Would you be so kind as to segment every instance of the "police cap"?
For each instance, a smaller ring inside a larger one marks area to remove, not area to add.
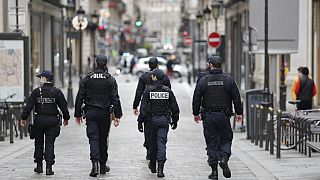
[[[54,76],[54,74],[50,71],[44,70],[43,72],[35,76],[41,78],[41,77],[45,77],[49,79],[49,80],[53,80]]]
[[[159,69],[155,69],[152,74],[154,76],[159,80],[163,79],[164,75],[164,72],[163,71]]]
[[[151,57],[149,60],[149,67],[150,69],[154,69],[158,64],[158,59],[155,57]]]
[[[96,63],[100,65],[106,65],[108,61],[108,58],[106,56],[102,55],[98,55],[96,58]]]
[[[209,56],[208,59],[207,63],[208,61],[208,63],[217,64],[222,64],[223,62],[222,58],[220,56],[212,55],[214,56]]]

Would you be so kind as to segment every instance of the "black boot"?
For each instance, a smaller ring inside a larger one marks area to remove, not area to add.
[[[46,168],[46,175],[54,175],[54,172],[52,170],[52,165],[47,165]]]
[[[96,176],[100,173],[99,172],[98,162],[92,162],[92,169],[90,174],[88,175],[92,177],[98,177]]]
[[[100,174],[107,174],[105,173],[110,171],[110,167],[105,164],[100,164]]]
[[[43,166],[42,162],[37,162],[37,166],[34,168],[34,172],[39,173],[43,173]]]
[[[227,157],[222,157],[222,159],[219,163],[219,165],[223,170],[223,174],[225,178],[230,178],[231,176],[231,172],[228,166],[228,162],[229,158]]]
[[[218,180],[218,174],[217,165],[212,165],[211,168],[212,168],[212,172],[208,177],[209,179]]]
[[[148,166],[152,173],[156,173],[157,172],[156,169],[156,161],[150,161],[148,165]]]
[[[164,166],[164,161],[159,161],[158,164],[158,170],[157,177],[165,177],[164,172],[163,174]]]

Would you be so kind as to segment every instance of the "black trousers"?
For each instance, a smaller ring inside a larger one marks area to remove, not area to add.
[[[312,109],[312,100],[308,101],[310,100],[300,100],[302,101],[298,104],[297,105],[297,109],[300,110],[305,110]]]
[[[111,123],[110,120],[110,114],[108,111],[92,110],[87,110],[86,113],[86,121],[87,129],[86,127],[87,135],[88,139],[89,137],[90,151],[90,160],[93,162],[100,162],[100,164],[106,164],[106,162],[108,158],[108,137]]]
[[[60,129],[59,122],[57,116],[53,115],[37,115],[34,120],[34,125],[35,141],[34,146],[35,144],[34,158],[35,158],[34,162],[36,163],[40,163],[45,159],[47,166],[53,165],[55,162],[54,145],[56,137],[58,137],[60,133]]]

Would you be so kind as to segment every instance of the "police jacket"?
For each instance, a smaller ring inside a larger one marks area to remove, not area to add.
[[[33,108],[35,107],[35,113],[39,115],[58,115],[58,111],[57,106],[62,112],[64,121],[65,120],[69,120],[70,118],[69,112],[67,108],[67,103],[65,98],[61,90],[54,87],[52,83],[44,83],[42,86],[37,88],[33,90],[30,96],[28,97],[26,106],[21,115],[22,120],[26,120],[28,117]]]
[[[138,107],[141,100],[142,94],[143,96],[144,91],[148,85],[152,85],[153,83],[153,81],[151,79],[152,70],[150,70],[142,75],[139,79],[138,84],[136,90],[136,92],[133,104],[133,109],[136,109]],[[164,85],[170,88],[171,88],[171,84],[169,79],[167,75],[164,75],[163,79],[161,80],[163,84]]]
[[[82,109],[81,111],[82,104],[85,104],[85,110],[109,110],[112,104],[114,108],[115,117],[119,119],[122,115],[122,112],[120,100],[118,93],[118,87],[115,79],[108,73],[106,69],[102,68],[96,68],[94,71],[89,73],[80,81],[79,90],[76,97],[75,110],[74,117],[82,117]]]
[[[179,113],[180,111],[175,97],[174,94],[170,88],[166,86],[164,86],[160,80],[156,80],[158,81],[155,81],[154,85],[148,87],[144,92],[143,97],[141,102],[140,113],[138,120],[139,121],[141,121],[148,118],[145,118],[150,115],[170,115],[172,119],[173,122],[177,122],[179,119]]]
[[[205,111],[220,111],[226,109],[232,110],[232,101],[234,106],[236,114],[241,115],[243,112],[239,90],[235,82],[232,77],[222,72],[222,69],[215,69],[211,70],[210,69],[208,74],[200,79],[197,84],[194,92],[192,106],[193,111],[193,115],[200,115],[200,106],[202,106]]]
[[[296,79],[295,80],[292,87],[292,98],[295,100],[306,100],[311,101],[313,96],[316,95],[316,87],[314,81],[307,76],[306,75],[302,75],[302,76]]]

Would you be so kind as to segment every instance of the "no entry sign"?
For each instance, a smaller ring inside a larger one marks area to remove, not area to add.
[[[220,46],[221,42],[221,37],[218,33],[214,32],[210,34],[208,38],[208,43],[211,47],[216,48]]]

